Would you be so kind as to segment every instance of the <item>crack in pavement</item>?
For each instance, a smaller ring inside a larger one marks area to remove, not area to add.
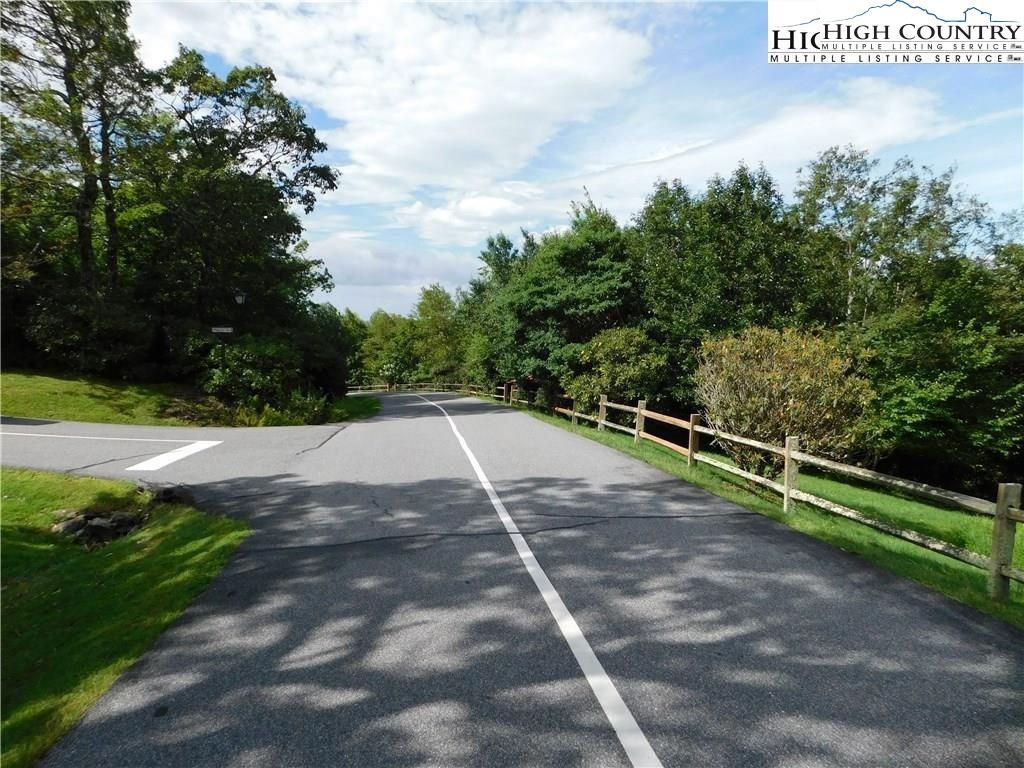
[[[740,510],[732,512],[718,512],[695,514],[610,515],[584,515],[533,512],[520,509],[519,513],[526,516],[536,516],[558,518],[589,519],[600,520],[656,520],[725,517],[760,516],[756,512]]]
[[[338,434],[349,426],[349,424],[341,424],[333,432],[321,441],[318,445],[298,451],[295,455],[298,456],[302,455],[306,453],[315,451],[321,448]]]
[[[427,538],[441,538],[464,537],[469,538],[495,536],[506,536],[507,532],[503,529],[495,531],[475,532],[451,532],[447,531],[392,535],[350,541],[303,545],[291,545],[271,547],[246,547],[245,552],[249,553],[340,548],[387,541]],[[604,524],[601,519],[581,523],[518,531],[524,536],[562,530],[567,530]]]
[[[156,456],[160,453],[148,452],[125,457],[117,457],[72,468],[63,471],[71,473],[93,468],[107,464],[122,461],[127,461],[148,456]]]

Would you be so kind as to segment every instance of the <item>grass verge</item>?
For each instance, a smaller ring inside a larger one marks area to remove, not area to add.
[[[173,426],[255,425],[260,422],[250,414],[243,414],[211,397],[197,393],[185,386],[174,384],[135,384],[83,377],[47,375],[23,372],[5,372],[0,375],[0,406],[4,415],[49,420],[66,420],[104,423]],[[358,419],[374,415],[380,407],[376,397],[341,397],[332,402],[328,421],[334,422]],[[282,417],[275,421],[298,424],[302,422]]]
[[[57,741],[163,631],[206,588],[247,534],[247,527],[239,521],[207,515],[188,506],[154,503],[148,494],[140,494],[130,483],[4,468],[0,472],[3,503],[0,577],[3,593],[2,654],[2,762],[5,768],[29,768]],[[50,530],[59,509],[143,510],[149,517],[146,523],[131,534],[94,551]]]
[[[350,421],[372,417],[378,413],[381,407],[379,398],[369,395],[359,395],[357,396],[347,396],[333,402],[331,408],[330,422]]]
[[[989,599],[986,593],[987,574],[976,568],[803,503],[798,503],[790,514],[783,514],[780,495],[701,463],[691,469],[680,456],[647,440],[635,445],[631,436],[583,425],[574,426],[564,419],[530,409],[526,411],[534,417],[623,452],[708,491],[859,556],[890,571],[911,579],[1024,629],[1024,585],[1012,581],[1010,601],[1004,604]],[[801,489],[860,511],[866,515],[939,538],[987,556],[990,552],[992,523],[991,518],[952,510],[895,494],[825,476],[802,473],[800,479]],[[1014,552],[1014,567],[1024,568],[1024,535],[1018,535]]]

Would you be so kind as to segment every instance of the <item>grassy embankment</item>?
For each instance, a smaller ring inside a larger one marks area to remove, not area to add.
[[[0,406],[4,415],[30,418],[144,425],[185,426],[228,425],[238,423],[236,412],[209,397],[201,396],[180,385],[164,384],[133,384],[80,377],[68,377],[16,372],[5,372],[0,375]],[[352,420],[372,416],[379,410],[379,401],[372,397],[345,397],[332,402],[328,422]]]
[[[981,570],[800,502],[791,513],[783,514],[780,495],[702,463],[689,469],[681,456],[647,440],[635,445],[632,437],[612,431],[600,431],[586,424],[574,426],[564,418],[530,410],[532,416],[626,453],[708,491],[859,556],[889,570],[937,590],[961,602],[991,614],[1024,629],[1024,585],[1012,581],[1010,602],[1003,604],[989,599],[986,593],[987,574]],[[990,555],[992,518],[950,509],[880,489],[803,471],[800,477],[800,488],[817,496],[848,506],[876,519],[938,538],[986,556]],[[1024,531],[1016,537],[1013,566],[1024,569]]]
[[[3,591],[2,654],[2,761],[4,768],[28,768],[58,740],[189,604],[207,587],[248,533],[240,521],[208,515],[184,505],[157,503],[128,483],[6,468],[0,470],[3,503],[0,577]],[[140,512],[146,515],[146,523],[129,535],[91,551],[68,537],[50,531],[60,509]]]

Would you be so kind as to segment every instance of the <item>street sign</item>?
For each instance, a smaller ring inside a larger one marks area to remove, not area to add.
[[[228,334],[233,333],[234,330],[233,327],[227,326],[221,327],[212,327],[211,331],[216,334]]]

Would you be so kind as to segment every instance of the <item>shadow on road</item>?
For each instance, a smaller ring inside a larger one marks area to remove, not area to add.
[[[0,425],[25,426],[41,426],[60,423],[58,420],[49,420],[33,418],[5,416],[0,416]]]
[[[403,766],[426,765],[623,765],[625,757],[478,484],[455,478],[389,485],[336,482],[312,485],[284,473],[195,486],[201,504],[246,519],[256,530],[240,554],[206,594],[57,748],[44,765],[78,765],[87,756],[105,755],[104,765],[287,765]],[[1024,638],[1020,633],[760,517],[675,481],[641,488],[537,476],[502,484],[498,490],[666,766],[898,765],[1017,766],[1024,762]],[[463,399],[445,406],[461,414],[478,406]],[[398,406],[379,418],[404,418]],[[424,405],[413,418],[441,412]]]

